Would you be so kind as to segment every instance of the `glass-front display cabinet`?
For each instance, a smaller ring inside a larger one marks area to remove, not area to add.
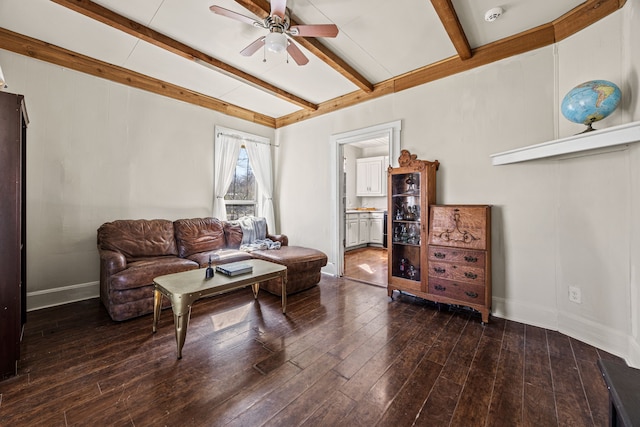
[[[414,295],[423,297],[428,290],[427,245],[428,237],[428,224],[429,206],[436,203],[436,171],[439,165],[438,161],[429,161],[419,160],[407,150],[402,150],[399,159],[399,168],[388,168],[388,228],[387,232],[390,243],[388,251],[388,295],[392,298],[394,290],[405,291]]]

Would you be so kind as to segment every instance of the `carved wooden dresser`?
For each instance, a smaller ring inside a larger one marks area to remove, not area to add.
[[[473,308],[481,313],[483,322],[488,322],[491,309],[491,207],[487,205],[431,205],[428,256],[428,299],[449,304],[455,304]]]

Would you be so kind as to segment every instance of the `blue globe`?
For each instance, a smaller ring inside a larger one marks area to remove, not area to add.
[[[621,92],[617,85],[611,82],[604,80],[593,80],[581,84],[570,90],[565,96],[561,105],[561,111],[565,118],[573,122],[585,124],[589,127],[587,130],[592,130],[591,125],[593,122],[601,120],[610,115],[618,107],[621,97]]]

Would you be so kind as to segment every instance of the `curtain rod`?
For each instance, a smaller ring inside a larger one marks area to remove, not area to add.
[[[222,135],[230,137],[244,141],[254,142],[256,143],[274,146],[274,145],[269,142],[260,141],[245,137],[242,136],[237,134],[231,134],[222,132],[218,132],[217,135],[218,137]]]

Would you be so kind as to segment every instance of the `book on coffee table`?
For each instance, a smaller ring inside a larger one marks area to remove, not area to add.
[[[244,263],[231,263],[227,264],[218,265],[216,268],[217,271],[229,276],[234,276],[242,274],[251,273],[252,271],[252,266],[248,264]]]

